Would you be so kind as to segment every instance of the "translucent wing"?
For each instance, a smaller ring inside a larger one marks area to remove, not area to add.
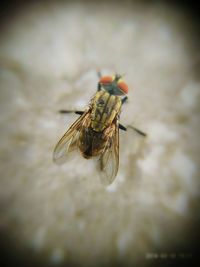
[[[86,112],[77,119],[71,126],[68,130],[63,136],[57,144],[54,150],[53,155],[53,159],[55,163],[60,164],[66,162],[68,153],[76,149],[77,147],[77,143],[79,138],[80,132],[84,123],[88,116],[88,112]]]
[[[106,144],[106,146],[102,154],[99,159],[100,161],[100,169],[102,173],[101,174],[101,180],[104,185],[108,185],[112,183],[117,175],[119,163],[119,134],[118,121],[116,121],[116,123],[112,125],[113,128],[110,134],[110,136]]]

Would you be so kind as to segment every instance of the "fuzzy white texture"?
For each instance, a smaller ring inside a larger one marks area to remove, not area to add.
[[[189,238],[187,231],[188,222],[192,221],[199,196],[199,164],[200,136],[199,117],[200,83],[194,74],[197,61],[193,28],[187,25],[188,16],[183,11],[172,5],[154,2],[148,4],[136,2],[113,3],[69,2],[61,1],[37,2],[23,6],[2,25],[0,48],[0,117],[1,129],[0,152],[0,192],[1,210],[0,219],[1,229],[14,239],[21,248],[29,248],[52,264],[73,263],[88,266],[110,266],[114,261],[135,266],[148,264],[145,255],[157,248],[174,248],[174,236],[176,236],[176,245]],[[83,109],[95,92],[98,79],[97,74],[99,70],[104,74],[122,73],[129,86],[129,102],[122,107],[121,121],[122,125],[133,125],[147,133],[147,137],[143,138],[130,129],[126,132],[120,131],[120,162],[119,171],[115,181],[106,188],[100,183],[94,162],[81,157],[78,153],[74,153],[65,165],[57,166],[52,161],[52,154],[55,144],[78,115],[60,115],[58,109]]]

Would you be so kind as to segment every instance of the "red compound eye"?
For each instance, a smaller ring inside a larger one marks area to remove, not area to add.
[[[99,83],[106,84],[111,83],[113,81],[113,77],[111,76],[103,76],[103,78],[102,76],[99,82]]]
[[[126,95],[128,92],[128,86],[125,82],[121,81],[117,83],[119,84],[118,85],[121,91],[123,91]]]

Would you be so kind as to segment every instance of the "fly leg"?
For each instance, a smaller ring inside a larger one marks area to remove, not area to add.
[[[124,104],[128,99],[128,97],[126,96],[121,99],[122,104]]]
[[[145,137],[147,136],[147,134],[140,130],[130,125],[129,125],[126,127],[119,123],[119,129],[124,130],[122,131],[127,131],[128,128],[130,128],[137,132],[139,134]]]
[[[74,110],[60,110],[59,112],[63,114],[74,113],[80,115],[81,115],[85,112],[84,111]]]

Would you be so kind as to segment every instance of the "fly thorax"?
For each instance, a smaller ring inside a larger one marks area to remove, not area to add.
[[[91,116],[91,126],[95,131],[99,132],[104,130],[107,126],[111,124],[114,118],[119,114],[121,107],[121,99],[117,96],[111,95],[105,91],[101,91],[97,92],[94,98],[92,111]]]

